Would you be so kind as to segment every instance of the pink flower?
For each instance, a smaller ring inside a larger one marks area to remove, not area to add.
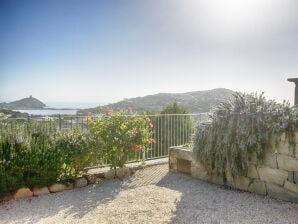
[[[151,128],[153,128],[154,127],[152,123],[150,121],[149,126]]]
[[[148,141],[148,143],[156,143],[156,140],[152,138],[149,138]]]

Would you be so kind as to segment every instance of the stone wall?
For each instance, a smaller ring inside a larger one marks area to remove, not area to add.
[[[196,178],[217,184],[226,185],[230,187],[263,195],[268,195],[273,198],[280,199],[291,202],[298,203],[298,147],[296,147],[295,154],[288,144],[283,138],[277,150],[269,149],[267,150],[263,161],[257,161],[256,157],[251,161],[248,168],[247,175],[241,176],[233,177],[230,170],[226,168],[226,182],[223,181],[223,177],[212,174],[212,172],[207,172],[206,168],[193,157],[193,153],[189,148],[181,147],[171,147],[169,154],[169,167],[171,172],[180,172],[188,174]]]

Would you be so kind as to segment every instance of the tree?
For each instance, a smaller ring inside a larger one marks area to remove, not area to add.
[[[191,118],[187,109],[180,105],[176,102],[174,102],[165,106],[158,116],[154,119],[152,119],[154,125],[154,137],[157,142],[153,147],[157,147],[153,151],[158,155],[153,155],[155,156],[168,155],[168,148],[172,146],[182,145],[190,143],[192,130],[193,127]]]

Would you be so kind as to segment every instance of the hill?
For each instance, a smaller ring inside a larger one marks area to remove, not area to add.
[[[45,107],[46,106],[44,103],[37,99],[31,96],[30,97],[8,103],[0,103],[0,108],[9,109],[41,109]]]
[[[228,89],[220,88],[210,90],[202,91],[198,91],[183,93],[162,93],[140,97],[126,99],[116,103],[110,104],[100,107],[92,108],[78,111],[81,113],[85,114],[90,113],[98,113],[100,108],[117,110],[118,109],[128,109],[129,107],[133,108],[133,111],[141,112],[148,111],[161,111],[165,105],[175,102],[175,101],[189,110],[190,113],[199,113],[208,112],[216,105],[223,100],[227,99],[233,95],[234,91]]]

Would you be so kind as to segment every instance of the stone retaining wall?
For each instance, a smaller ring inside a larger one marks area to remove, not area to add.
[[[210,174],[201,163],[197,162],[193,155],[192,151],[188,148],[182,147],[171,147],[169,153],[169,167],[170,171],[190,174],[192,177],[217,184],[225,185],[230,187],[263,195],[268,195],[273,198],[280,199],[291,202],[298,203],[298,146],[293,154],[293,150],[290,150],[288,144],[283,140],[277,150],[270,149],[266,152],[265,157],[263,162],[257,161],[257,158],[252,159],[248,168],[247,176],[238,176],[234,178],[233,177],[230,170],[226,168],[226,182],[224,183],[222,176]]]

